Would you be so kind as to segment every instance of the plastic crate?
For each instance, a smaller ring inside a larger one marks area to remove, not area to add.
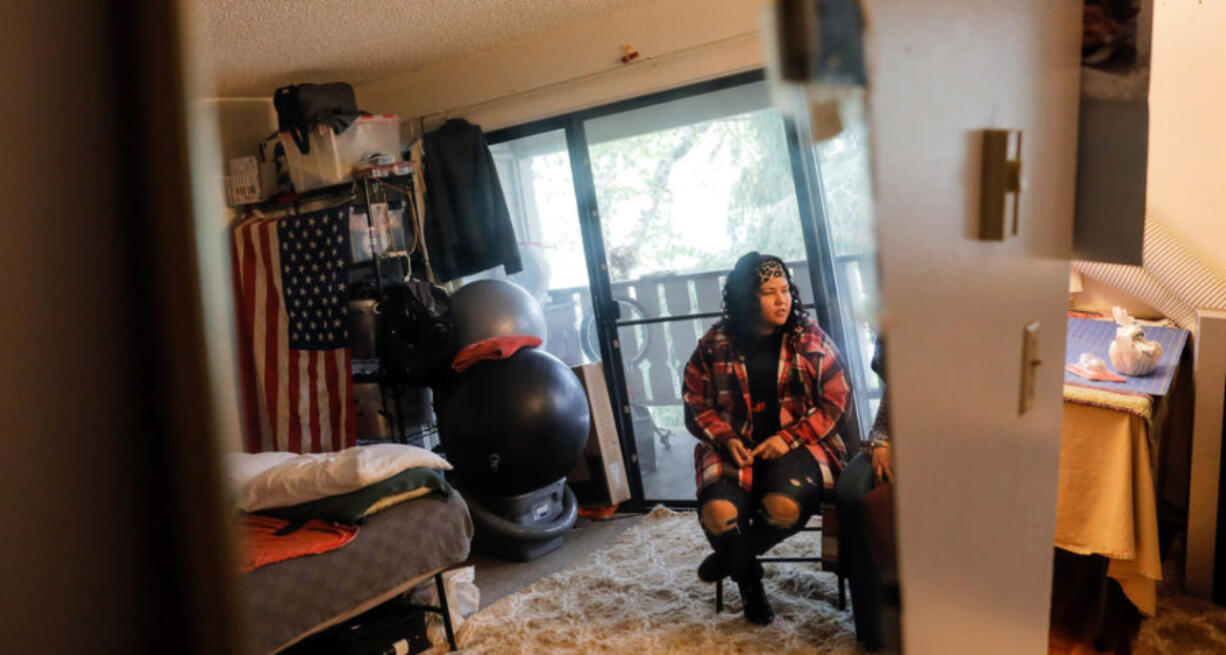
[[[362,165],[373,155],[386,155],[400,160],[399,119],[394,115],[361,116],[340,135],[334,133],[331,127],[324,125],[317,126],[309,135],[310,150],[306,155],[302,154],[288,132],[281,132],[278,137],[284,147],[290,175],[295,191],[301,192],[350,181],[354,167]]]

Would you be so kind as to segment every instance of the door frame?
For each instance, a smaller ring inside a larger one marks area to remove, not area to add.
[[[625,373],[617,335],[619,312],[612,293],[612,284],[607,268],[604,243],[584,124],[588,120],[765,80],[765,72],[759,69],[653,93],[493,131],[485,136],[490,145],[561,130],[566,139],[601,357],[632,497],[622,507],[628,511],[647,511],[658,502],[674,508],[697,508],[697,500],[645,498]],[[815,296],[812,307],[818,319],[842,352],[852,373],[854,385],[863,382],[860,355],[853,338],[844,331],[834,268],[833,246],[827,225],[816,157],[810,148],[801,147],[805,142],[803,128],[784,115],[783,120],[798,206],[811,286]],[[853,449],[860,439],[859,411],[851,411],[842,433]]]

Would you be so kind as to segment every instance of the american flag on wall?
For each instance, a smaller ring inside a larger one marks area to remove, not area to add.
[[[233,249],[235,292],[238,306],[240,371],[242,378],[245,447],[248,452],[280,451],[319,452],[339,450],[356,444],[356,432],[353,412],[352,355],[348,347],[346,282],[350,251],[348,228],[349,204],[325,210],[275,219],[258,217],[241,222],[234,230]]]

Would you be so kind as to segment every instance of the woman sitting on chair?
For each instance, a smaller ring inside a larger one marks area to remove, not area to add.
[[[767,625],[775,618],[762,586],[762,569],[755,557],[801,529],[829,492],[847,457],[839,432],[852,391],[834,344],[804,310],[786,265],[777,257],[751,252],[741,257],[727,277],[723,292],[723,317],[700,340],[686,367],[682,389],[687,429],[700,440],[695,453],[701,525],[714,551],[699,565],[698,576],[709,583],[729,576],[738,583],[747,621]],[[888,449],[874,450],[874,460],[888,456]]]

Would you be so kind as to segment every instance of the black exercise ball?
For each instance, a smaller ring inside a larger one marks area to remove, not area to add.
[[[451,296],[451,318],[456,346],[460,348],[488,338],[507,335],[534,335],[545,341],[547,334],[545,319],[539,304],[530,294],[517,284],[503,280],[486,279],[474,281],[460,288]]]
[[[538,489],[565,476],[577,461],[585,445],[589,431],[590,411],[584,389],[575,374],[559,359],[537,348],[525,348],[505,360],[481,361],[460,374],[448,394],[439,414],[439,430],[448,459],[466,488],[501,495],[515,495]]]

